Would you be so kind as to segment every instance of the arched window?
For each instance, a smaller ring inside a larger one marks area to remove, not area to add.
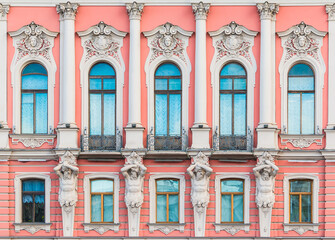
[[[115,149],[116,145],[115,128],[116,114],[115,116],[116,104],[116,75],[113,67],[106,63],[96,63],[91,69],[89,73],[89,109],[90,107],[89,121],[90,125],[89,130],[89,147],[93,150],[102,150]]]
[[[164,63],[158,67],[155,73],[155,150],[181,150],[182,146],[182,121],[181,117],[182,111],[182,94],[181,73],[178,67],[171,63]]]
[[[245,69],[240,64],[234,63],[229,63],[223,67],[220,73],[220,132],[220,150],[246,150],[247,146],[247,107],[247,84],[246,80],[247,78]]]
[[[288,74],[288,134],[314,134],[314,125],[315,93],[315,89],[314,74],[312,70],[308,65],[299,63],[293,66],[290,70]]]
[[[21,133],[26,134],[48,134],[48,75],[46,70],[41,64],[35,63],[31,63],[24,68],[21,75]]]

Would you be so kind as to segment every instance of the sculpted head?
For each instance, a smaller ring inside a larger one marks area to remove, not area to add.
[[[264,168],[263,169],[261,173],[262,179],[267,181],[268,180],[270,179],[271,172],[272,170],[270,166],[268,166]]]
[[[195,175],[196,180],[201,180],[203,179],[205,175],[205,171],[204,169],[200,167],[197,167],[194,169]]]
[[[62,170],[64,177],[64,179],[70,179],[72,174],[72,170],[69,168],[65,166],[62,166]]]
[[[139,171],[138,167],[134,167],[132,168],[131,168],[129,172],[130,172],[129,175],[132,180],[134,180],[138,178],[138,171]]]

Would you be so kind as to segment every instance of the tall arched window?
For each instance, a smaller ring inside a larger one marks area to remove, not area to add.
[[[247,113],[247,85],[246,80],[247,78],[245,69],[240,64],[234,63],[229,63],[223,67],[220,73],[220,150],[246,150],[247,146]]]
[[[108,150],[116,148],[115,125],[116,87],[116,75],[113,67],[106,63],[96,63],[91,69],[89,75],[89,104],[90,112],[89,117],[90,121],[89,134],[89,147],[93,150]]]
[[[314,134],[314,127],[315,89],[314,74],[312,70],[308,65],[299,63],[293,66],[290,70],[288,74],[288,134]]]
[[[41,64],[35,63],[31,63],[24,68],[22,72],[21,79],[21,133],[26,134],[47,134],[48,130],[48,75],[46,70]]]
[[[181,77],[181,73],[178,67],[171,63],[164,63],[158,67],[155,73],[155,150],[181,150],[182,146],[182,131],[181,127],[182,121],[181,117],[182,109],[182,96]]]

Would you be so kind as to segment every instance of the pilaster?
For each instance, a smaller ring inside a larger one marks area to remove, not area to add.
[[[328,71],[328,119],[327,128],[325,129],[326,137],[326,149],[335,149],[335,112],[333,109],[333,104],[335,101],[335,94],[333,90],[335,87],[335,58],[334,54],[335,50],[335,4],[331,5],[326,5],[326,11],[328,14]]]
[[[9,5],[0,4],[0,63],[1,61],[0,68],[0,124],[0,149],[9,149],[8,140],[8,135],[10,130],[7,124],[7,15],[9,11]]]
[[[56,6],[57,13],[60,15],[59,22],[60,20],[60,118],[57,130],[57,148],[78,148],[77,137],[78,128],[75,122],[75,68],[75,18],[79,4],[75,3],[66,2],[68,3],[61,3]]]
[[[142,12],[143,12],[144,4],[141,4],[134,1],[133,3],[127,3],[126,8],[129,16],[130,24],[130,37],[129,60],[129,117],[127,127],[125,128],[126,136],[126,140],[125,149],[138,149],[143,148],[143,133],[144,129],[141,123],[141,79],[140,46],[140,24]]]
[[[257,8],[260,16],[261,24],[261,45],[260,68],[260,121],[257,128],[258,138],[257,148],[261,149],[265,148],[274,149],[278,149],[278,133],[277,126],[275,122],[275,73],[275,52],[271,49],[274,49],[275,35],[275,17],[279,10],[279,4],[264,2],[266,3],[258,3]]]
[[[192,134],[192,148],[199,149],[210,149],[209,140],[209,133],[210,129],[207,123],[207,88],[206,55],[206,21],[210,6],[209,3],[198,2],[200,3],[193,3],[192,7],[196,22],[196,37],[195,60],[195,118],[193,127],[191,128]]]

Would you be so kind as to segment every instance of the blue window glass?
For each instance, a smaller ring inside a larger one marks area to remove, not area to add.
[[[48,78],[46,69],[40,64],[36,63],[31,63],[24,68],[22,72],[21,81],[21,133],[26,134],[47,134],[48,128],[48,97],[47,93],[48,87]]]
[[[296,179],[298,180],[291,180],[290,183],[290,222],[293,223],[311,223],[312,211],[312,181],[310,180],[302,180]]]
[[[116,104],[116,76],[115,71],[112,66],[106,63],[96,63],[91,69],[89,75],[89,93],[90,101],[89,99],[90,109],[90,136],[115,136]]]
[[[225,223],[242,222],[244,221],[244,182],[243,180],[233,179],[230,179],[226,180],[222,180],[221,183],[221,222]]]
[[[45,184],[43,180],[33,179],[28,179],[30,180],[26,180],[22,181],[22,221],[25,222],[45,222]]]
[[[244,68],[239,64],[235,63],[231,63],[224,66],[220,73],[220,136],[245,136],[247,131],[246,130],[246,123],[247,115],[246,117],[247,103],[247,91],[246,72]]]
[[[181,73],[177,66],[171,63],[164,63],[157,68],[155,75],[155,136],[181,136],[181,118],[182,104],[181,106],[182,98],[182,94]]]
[[[314,125],[315,93],[315,87],[314,74],[312,70],[308,65],[304,64],[295,64],[290,70],[288,76],[288,128],[288,134],[314,134]]]
[[[163,179],[159,180],[156,180],[156,205],[157,217],[156,221],[159,222],[179,222],[179,182],[178,180],[170,179]]]
[[[113,180],[103,179],[99,179],[95,180],[91,180],[91,185],[90,189],[91,193],[91,222],[113,222],[114,220],[114,194],[113,196],[114,190],[114,184]]]

